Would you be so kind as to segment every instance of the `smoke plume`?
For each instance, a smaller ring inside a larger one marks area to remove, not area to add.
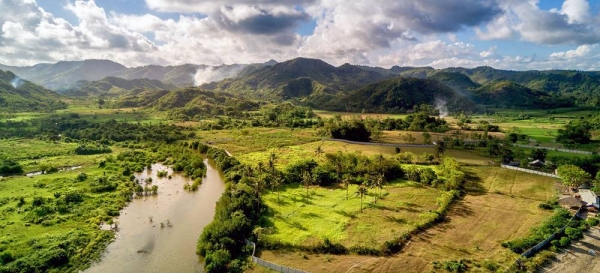
[[[242,70],[245,66],[234,65],[229,66],[212,66],[200,69],[197,70],[194,76],[194,84],[197,86],[207,83],[219,81],[228,78],[232,78],[237,76]]]
[[[438,110],[441,118],[445,117],[449,114],[447,106],[447,102],[445,99],[441,98],[436,98],[435,101],[435,107],[434,109]]]
[[[13,88],[18,88],[23,84],[23,80],[21,78],[17,77],[16,77],[11,81],[11,86],[12,84]]]

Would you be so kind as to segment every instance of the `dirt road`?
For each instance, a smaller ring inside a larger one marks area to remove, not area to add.
[[[590,229],[590,231],[585,233],[585,238],[574,244],[568,248],[567,252],[557,255],[558,261],[555,262],[540,270],[540,272],[551,273],[569,273],[592,272],[600,272],[600,227],[594,227]],[[590,254],[590,250],[594,251],[596,255]]]

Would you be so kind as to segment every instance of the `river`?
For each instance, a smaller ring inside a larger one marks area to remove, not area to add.
[[[178,174],[173,174],[171,179],[157,177],[157,171],[168,170],[171,175],[173,171],[161,164],[152,164],[152,171],[145,171],[135,176],[140,180],[152,177],[153,185],[158,185],[158,195],[135,199],[125,208],[121,211],[121,215],[117,220],[119,229],[116,235],[116,240],[108,246],[99,262],[93,264],[86,272],[94,273],[117,272],[203,272],[203,266],[195,252],[197,240],[203,228],[213,220],[216,203],[226,188],[223,177],[213,164],[206,160],[207,174],[198,190],[194,192],[183,192],[183,185],[191,180]],[[165,225],[161,229],[161,222]]]

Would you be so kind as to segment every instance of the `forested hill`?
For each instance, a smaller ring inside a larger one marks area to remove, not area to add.
[[[0,111],[13,111],[17,112],[24,111],[42,111],[66,108],[66,104],[60,100],[60,96],[56,93],[50,90],[25,80],[21,79],[11,72],[0,70]]]
[[[476,107],[475,103],[468,97],[437,81],[424,79],[396,77],[367,85],[346,95],[334,97],[312,96],[307,101],[311,106],[331,110],[357,112],[365,111],[370,112],[405,112],[412,111],[414,107],[424,104],[432,105],[447,111],[455,111],[466,110],[473,111]]]
[[[372,69],[365,69],[358,66],[347,64],[337,67],[331,65],[321,60],[315,59],[297,58],[270,66],[266,66],[240,78],[227,79],[215,84],[208,84],[202,87],[209,89],[249,94],[259,97],[290,99],[288,98],[304,97],[319,93],[334,94],[354,90],[387,77],[391,74],[383,74]]]
[[[145,79],[147,78],[130,80],[114,77],[107,77],[101,80],[89,82],[80,82],[75,86],[63,91],[63,94],[71,96],[98,96],[102,95],[115,96],[119,96],[134,93],[140,93],[149,90],[168,90],[176,88],[176,86],[171,84],[167,84],[157,80]]]

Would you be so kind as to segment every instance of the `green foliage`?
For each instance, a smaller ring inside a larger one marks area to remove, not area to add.
[[[565,235],[567,235],[569,239],[574,240],[578,240],[582,238],[583,238],[583,234],[581,230],[582,229],[577,228],[567,227],[565,230]]]
[[[568,210],[561,208],[555,210],[555,212],[550,218],[546,219],[540,227],[533,229],[527,237],[521,238],[516,239],[502,243],[502,246],[506,247],[510,249],[517,254],[521,254],[545,239],[566,225],[571,218],[571,216]]]
[[[591,139],[591,132],[590,134],[591,127],[590,123],[584,120],[574,120],[565,125],[564,129],[559,129],[556,141],[568,147],[575,147],[582,144],[586,144],[590,143]]]
[[[109,147],[105,145],[101,145],[93,143],[85,143],[87,144],[82,144],[75,149],[75,154],[80,155],[89,155],[98,154],[111,153],[112,151]]]
[[[563,165],[558,167],[557,172],[563,184],[573,187],[578,187],[583,184],[591,180],[591,175],[580,168],[576,166],[572,165]]]
[[[462,259],[458,260],[452,260],[439,262],[437,261],[432,262],[435,269],[441,269],[445,270],[449,272],[456,272],[458,273],[467,271],[468,267],[466,263],[468,261]]]
[[[0,174],[7,175],[23,174],[23,169],[21,165],[19,163],[9,159],[2,159],[0,162]]]

